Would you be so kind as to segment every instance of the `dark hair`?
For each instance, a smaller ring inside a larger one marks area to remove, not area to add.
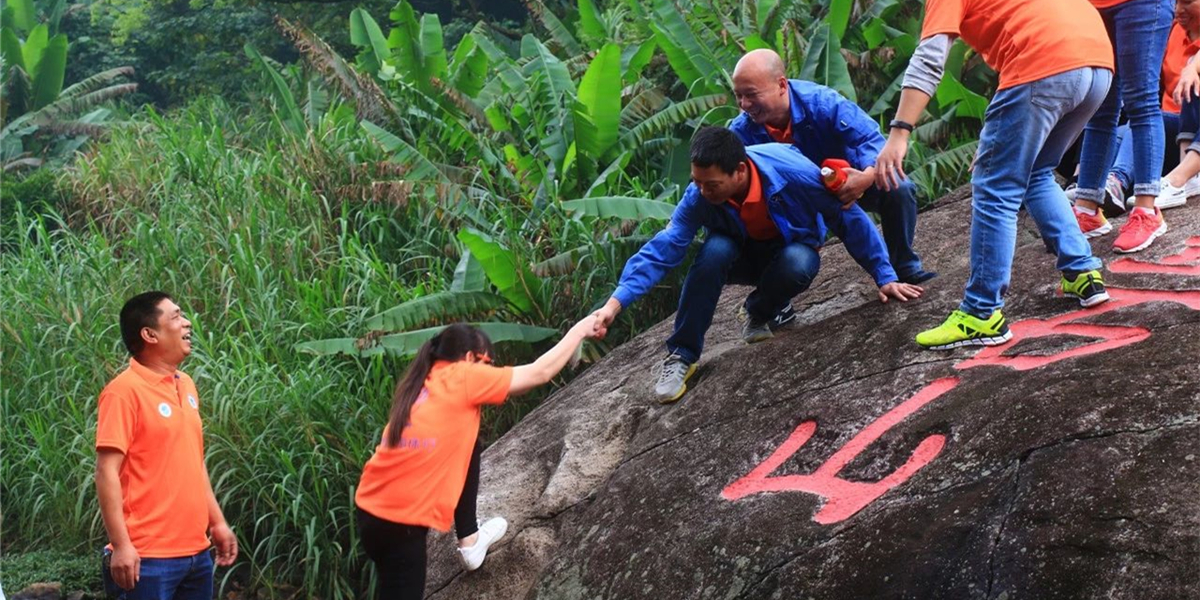
[[[146,327],[153,328],[157,327],[161,311],[157,306],[164,300],[173,300],[169,294],[161,291],[149,291],[137,295],[126,301],[120,312],[119,321],[123,343],[131,355],[136,357],[144,349],[145,343],[141,336],[141,330]]]
[[[745,146],[739,138],[730,130],[724,127],[710,126],[700,129],[693,138],[690,147],[690,159],[692,164],[705,169],[715,164],[726,174],[733,174],[739,164],[747,160]]]
[[[397,384],[389,417],[388,434],[385,441],[388,447],[396,447],[400,442],[402,430],[408,424],[411,408],[423,390],[426,379],[436,360],[458,361],[463,359],[469,351],[479,355],[492,356],[492,343],[485,333],[474,327],[464,324],[452,324],[423,344],[405,374]]]

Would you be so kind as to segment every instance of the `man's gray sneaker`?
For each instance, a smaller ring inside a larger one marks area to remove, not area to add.
[[[796,318],[796,313],[790,301],[786,306],[775,315],[770,324],[770,328],[773,330],[779,329],[792,321]]]
[[[671,353],[664,362],[655,387],[655,394],[660,403],[671,403],[680,399],[687,389],[686,380],[696,371],[696,365],[687,363],[679,356]]]
[[[776,330],[786,325],[795,319],[797,315],[790,302],[774,316],[770,322],[769,326],[772,331]],[[745,323],[749,318],[749,314],[744,304],[739,309],[736,316],[739,321]]]
[[[751,344],[767,340],[774,336],[770,328],[774,319],[760,319],[750,315],[745,324],[743,330],[743,339],[746,343]]]

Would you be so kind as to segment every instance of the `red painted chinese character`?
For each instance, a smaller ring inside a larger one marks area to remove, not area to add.
[[[1058,335],[1072,335],[1096,338],[1100,340],[1050,355],[1028,355],[1006,356],[1002,354],[1013,345],[987,347],[971,358],[956,364],[955,368],[961,370],[987,365],[999,365],[1022,371],[1041,367],[1066,359],[1108,351],[1142,341],[1150,337],[1151,333],[1147,328],[1132,326],[1087,324],[1071,322],[1079,319],[1096,316],[1117,309],[1155,301],[1180,303],[1195,310],[1200,310],[1200,291],[1141,290],[1109,287],[1111,300],[1095,308],[1077,310],[1051,319],[1029,319],[1014,323],[1010,326],[1015,340],[1023,340]]]
[[[812,519],[818,523],[831,524],[849,518],[891,489],[905,482],[937,456],[945,445],[945,436],[937,434],[929,436],[921,441],[905,464],[878,482],[855,482],[838,477],[838,473],[851,461],[882,435],[921,408],[955,387],[960,379],[951,377],[937,380],[923,388],[911,398],[881,416],[856,435],[811,474],[776,476],[770,475],[807,443],[817,429],[816,421],[802,422],[774,453],[749,473],[726,487],[720,495],[727,500],[735,501],[753,494],[768,492],[801,491],[823,497],[827,501]]]

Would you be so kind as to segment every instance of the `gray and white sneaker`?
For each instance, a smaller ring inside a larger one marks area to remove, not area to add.
[[[789,303],[774,316],[768,325],[772,331],[776,330],[785,326],[794,320],[797,316],[793,306]],[[745,323],[749,318],[749,313],[743,304],[739,309],[736,316],[739,322]]]
[[[767,340],[773,337],[771,326],[773,319],[760,319],[750,315],[745,324],[743,330],[743,339],[747,344],[751,344]]]
[[[1069,183],[1064,189],[1065,195],[1071,204],[1074,204],[1076,199],[1076,192],[1078,188],[1076,183]]]
[[[662,403],[671,403],[680,399],[687,389],[686,382],[695,371],[697,367],[695,363],[686,363],[678,354],[671,354],[664,361],[654,390],[656,398]]]
[[[486,557],[489,546],[504,536],[508,525],[506,520],[500,517],[495,517],[485,522],[479,526],[478,537],[474,545],[459,549],[460,557],[467,571],[473,571],[480,567]]]
[[[1109,173],[1107,176],[1104,191],[1104,200],[1102,207],[1106,216],[1111,217],[1118,216],[1126,212],[1126,207],[1123,201],[1125,197],[1123,184],[1116,175]]]

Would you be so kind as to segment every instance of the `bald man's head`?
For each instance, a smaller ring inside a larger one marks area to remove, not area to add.
[[[740,107],[753,122],[783,129],[790,118],[790,98],[788,92],[788,84],[783,61],[777,53],[768,49],[758,49],[747,53],[738,61],[733,73],[733,91]]]
[[[775,51],[768,49],[757,49],[749,52],[742,57],[735,66],[734,73],[736,79],[740,74],[744,77],[762,77],[773,81],[786,76],[784,64],[781,58]]]

